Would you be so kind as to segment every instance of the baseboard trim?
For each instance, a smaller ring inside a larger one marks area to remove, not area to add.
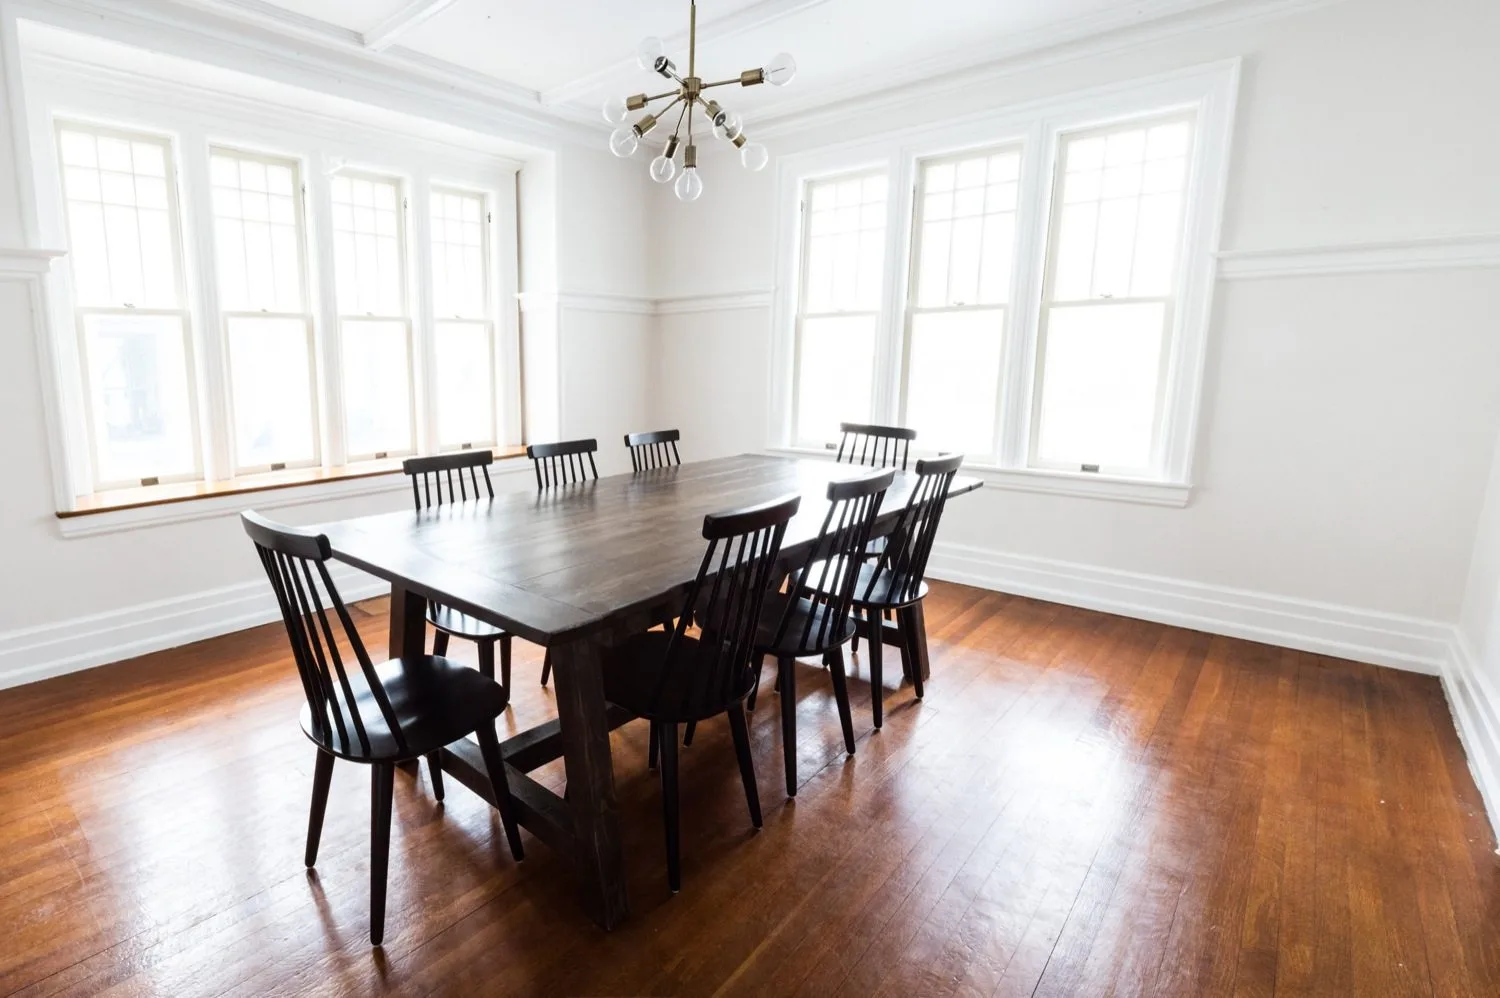
[[[938,543],[932,553],[928,574],[934,578],[1202,631],[1437,676],[1449,661],[1455,628],[1451,624],[1269,594],[1036,557],[1018,555],[951,543]]]
[[[280,612],[269,583],[262,578],[183,597],[149,602],[104,613],[0,633],[0,690],[83,670],[237,631],[278,619]],[[356,570],[335,564],[329,568],[342,597],[348,602],[388,594],[390,585]]]
[[[1477,659],[1462,634],[1456,631],[1441,679],[1457,732],[1466,755],[1496,842],[1500,842],[1500,696],[1477,666]]]

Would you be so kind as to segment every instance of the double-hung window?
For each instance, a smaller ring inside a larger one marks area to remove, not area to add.
[[[408,306],[404,199],[400,179],[341,171],[332,180],[332,219],[347,459],[351,461],[408,454],[415,451],[415,404],[413,388],[412,330]]]
[[[438,447],[446,450],[490,446],[497,441],[497,406],[495,333],[491,315],[487,234],[489,214],[483,194],[436,187],[431,194],[430,218],[433,277],[434,355]]]
[[[215,147],[209,152],[218,289],[227,367],[232,472],[238,474],[318,464],[320,454],[313,323],[306,285],[304,214],[298,163]]]
[[[72,270],[92,476],[100,488],[196,479],[202,472],[195,371],[183,271],[176,183],[171,143],[158,136],[61,123],[57,130],[70,241],[73,248]]]

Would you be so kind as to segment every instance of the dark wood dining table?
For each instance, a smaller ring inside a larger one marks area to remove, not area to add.
[[[514,492],[417,511],[376,515],[321,525],[336,558],[391,583],[389,652],[392,657],[423,655],[428,601],[462,611],[552,650],[557,717],[502,742],[506,776],[524,828],[574,860],[587,912],[603,927],[612,928],[628,914],[625,868],[618,824],[609,732],[633,717],[605,701],[601,668],[610,643],[660,622],[679,608],[703,556],[702,518],[707,513],[731,510],[795,492],[804,496],[800,511],[788,527],[781,555],[788,565],[806,557],[826,512],[826,483],[867,470],[824,460],[744,455],[616,476],[535,492]],[[443,771],[494,804],[493,794],[477,744],[461,740],[442,752]],[[877,528],[889,531],[916,482],[915,473],[899,472],[882,505]],[[565,761],[567,797],[560,796],[527,774],[560,756]],[[958,477],[949,495],[971,491],[982,484],[973,477]],[[927,672],[925,634],[914,667]]]

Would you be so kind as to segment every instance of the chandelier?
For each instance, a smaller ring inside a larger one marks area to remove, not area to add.
[[[604,119],[617,127],[609,137],[609,149],[621,158],[633,156],[646,136],[677,113],[670,138],[650,164],[649,173],[654,182],[669,183],[676,176],[675,195],[683,201],[694,201],[703,193],[703,182],[699,176],[694,131],[695,109],[704,115],[714,136],[738,148],[743,166],[755,172],[765,168],[770,157],[765,145],[747,140],[740,117],[704,95],[705,90],[735,84],[746,87],[767,83],[778,87],[789,83],[797,71],[794,59],[784,52],[775,56],[764,67],[747,70],[735,77],[706,83],[696,75],[696,0],[691,0],[687,76],[679,76],[676,64],[664,55],[664,45],[658,37],[647,38],[637,47],[636,56],[639,66],[674,82],[677,87],[657,94],[641,94],[607,100],[603,107]],[[657,111],[649,111],[633,124],[625,121],[634,112],[648,109],[651,104],[668,98],[672,101]],[[676,159],[679,148],[682,152],[682,168],[679,175]],[[684,124],[686,128],[686,144],[682,143]]]

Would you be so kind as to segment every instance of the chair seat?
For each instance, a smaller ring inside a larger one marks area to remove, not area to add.
[[[701,689],[699,682],[711,672],[706,661],[702,669],[682,667],[668,668],[667,652],[672,636],[672,631],[647,631],[635,634],[610,650],[605,657],[603,676],[606,699],[638,716],[657,721],[680,723],[705,720],[724,712],[729,704],[742,700],[748,695],[754,680],[747,662],[740,688],[725,692]],[[710,650],[697,639],[683,635],[673,657],[691,656]]]
[[[757,651],[779,657],[804,657],[823,654],[849,641],[855,633],[855,622],[847,616],[841,621],[827,620],[832,611],[827,603],[800,597],[794,601],[786,594],[768,593],[765,598],[757,638]],[[787,614],[790,603],[790,612],[785,628],[781,628],[783,615]]]
[[[854,591],[853,603],[857,607],[875,609],[895,609],[911,605],[924,599],[928,592],[928,587],[925,581],[918,582],[915,593],[904,592],[906,578],[898,578],[887,568],[883,568],[877,563],[863,562],[858,567],[859,576]],[[837,587],[844,571],[843,567],[828,573],[827,587]],[[823,563],[818,563],[811,568],[806,577],[820,579],[824,578]]]
[[[454,636],[471,640],[493,640],[507,635],[504,630],[456,610],[442,605],[429,603],[427,611],[427,619],[438,630]]]
[[[313,726],[311,707],[304,705],[299,717],[306,737],[337,757],[364,763],[398,762],[418,758],[461,739],[484,724],[491,724],[506,708],[509,696],[503,687],[459,661],[433,656],[411,659],[394,659],[374,667],[407,744],[399,746],[361,673],[355,668],[350,678],[355,694],[355,705],[370,744],[367,750],[346,717],[347,739],[341,737],[334,721],[331,742],[322,739]]]

